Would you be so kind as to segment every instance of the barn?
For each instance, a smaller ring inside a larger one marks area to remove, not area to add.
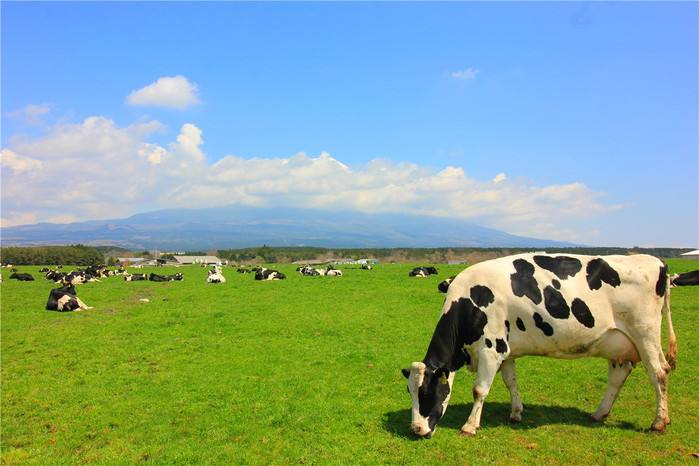
[[[176,260],[177,265],[189,265],[198,264],[213,265],[227,262],[215,256],[194,256],[178,255],[174,257],[175,262]]]

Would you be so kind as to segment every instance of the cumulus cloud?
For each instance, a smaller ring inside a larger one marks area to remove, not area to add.
[[[134,106],[167,107],[166,108],[182,109],[187,108],[200,103],[197,85],[188,81],[186,77],[179,75],[172,77],[161,77],[156,81],[140,89],[133,91],[128,95],[126,100],[127,104]]]
[[[29,104],[21,109],[11,112],[5,114],[10,118],[21,121],[26,124],[33,125],[39,125],[43,124],[43,117],[49,113],[51,109],[50,105],[40,104]]]
[[[183,124],[172,143],[161,145],[150,142],[150,137],[164,126],[155,120],[144,120],[122,128],[106,117],[93,116],[78,124],[56,125],[43,138],[14,140],[12,147],[2,150],[2,189],[4,222],[15,225],[19,221],[66,221],[70,219],[114,218],[152,209],[179,207],[212,207],[232,204],[352,210],[373,213],[407,213],[467,219],[518,234],[532,234],[552,238],[552,234],[543,234],[542,227],[564,239],[570,239],[571,232],[563,228],[569,220],[597,215],[618,208],[603,203],[604,194],[593,190],[581,182],[539,186],[520,180],[511,180],[502,172],[490,181],[471,178],[462,167],[448,166],[438,170],[412,163],[376,159],[360,166],[348,166],[325,152],[314,156],[302,153],[280,158],[245,158],[229,154],[213,163],[207,161],[202,130],[192,123]]]
[[[470,80],[475,79],[480,70],[470,67],[468,68],[451,72],[450,75],[453,78],[459,80]]]

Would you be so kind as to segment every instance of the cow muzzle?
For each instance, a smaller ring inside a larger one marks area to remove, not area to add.
[[[432,431],[426,428],[422,425],[417,423],[412,423],[411,426],[412,432],[416,435],[422,438],[431,438],[432,434]]]

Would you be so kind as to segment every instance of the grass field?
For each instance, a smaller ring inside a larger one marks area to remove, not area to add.
[[[646,432],[654,416],[654,393],[641,366],[632,372],[606,424],[600,425],[588,420],[606,389],[607,362],[600,359],[568,361],[531,357],[518,360],[518,378],[525,406],[523,423],[508,424],[509,396],[502,382],[497,380],[486,402],[480,431],[474,439],[457,435],[470,410],[473,375],[464,370],[458,373],[450,406],[432,440],[415,440],[410,433],[410,401],[400,369],[423,357],[444,300],[436,288],[437,282],[461,270],[461,266],[441,266],[438,277],[408,279],[409,265],[381,265],[372,271],[344,268],[345,277],[301,277],[290,265],[278,266],[289,278],[278,282],[259,282],[226,268],[227,284],[206,285],[206,268],[180,268],[186,280],[172,283],[128,282],[116,277],[78,287],[79,297],[95,309],[76,313],[45,312],[44,307],[52,284],[44,280],[37,267],[20,267],[20,271],[34,273],[37,282],[6,280],[10,272],[4,268],[1,288],[2,436],[2,464],[128,464],[148,461],[160,464],[273,464],[296,463],[347,464],[403,463],[412,464],[480,464],[699,463],[691,454],[699,451],[699,287],[673,289],[672,312],[679,343],[678,367],[670,378],[670,410],[673,422],[663,436]],[[699,269],[699,261],[669,261],[672,272]],[[159,268],[158,273],[174,273],[175,269]]]

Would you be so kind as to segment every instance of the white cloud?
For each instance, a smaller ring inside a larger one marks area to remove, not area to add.
[[[51,106],[43,104],[39,105],[35,104],[27,104],[24,108],[5,114],[10,118],[24,122],[25,124],[34,125],[39,125],[43,124],[43,116],[47,115],[51,110]]]
[[[492,179],[493,183],[499,183],[506,180],[507,178],[506,174],[504,173],[499,173]]]
[[[126,127],[119,127],[110,119],[95,115],[78,124],[53,126],[44,138],[17,140],[2,152],[2,190],[4,222],[15,225],[17,221],[68,221],[72,219],[114,218],[152,209],[176,207],[211,207],[231,204],[353,210],[374,213],[408,213],[467,219],[518,234],[534,234],[547,238],[572,239],[572,231],[566,227],[569,221],[598,215],[620,207],[602,203],[603,194],[579,182],[538,187],[521,180],[509,180],[503,172],[491,180],[478,180],[468,176],[463,167],[447,166],[438,171],[418,164],[377,159],[361,166],[348,166],[324,151],[316,157],[301,153],[285,158],[246,158],[230,155],[210,164],[202,149],[204,142],[201,131],[195,124],[185,123],[172,143],[161,145],[149,142],[149,138],[164,127],[157,121],[140,121]]]
[[[462,80],[470,80],[475,79],[480,70],[470,67],[462,70],[455,71],[450,73],[450,76],[455,79]]]
[[[136,106],[163,107],[178,109],[184,109],[200,103],[197,85],[188,81],[186,77],[180,75],[172,77],[161,77],[156,81],[140,89],[131,92],[127,97],[126,101],[129,105]]]

